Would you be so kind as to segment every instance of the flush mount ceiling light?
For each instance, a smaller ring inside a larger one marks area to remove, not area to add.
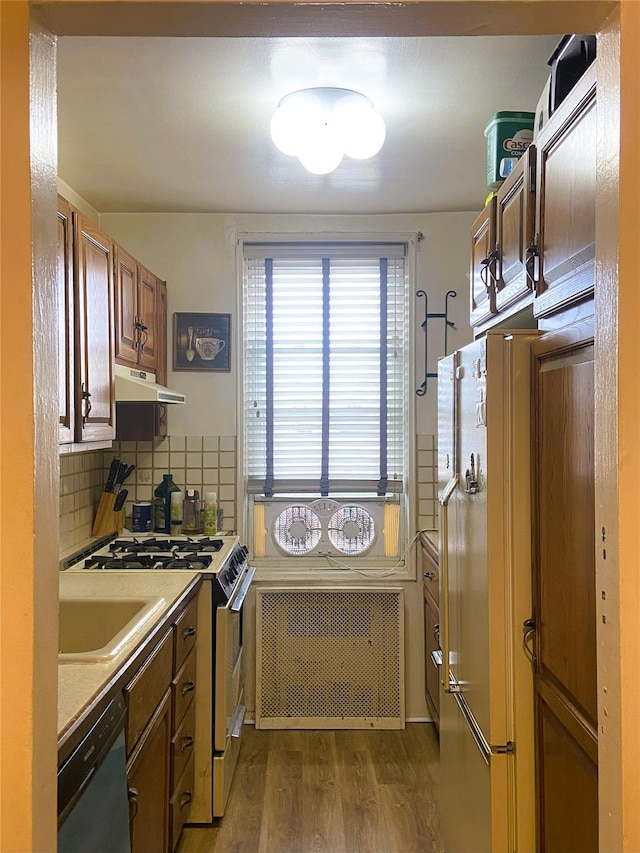
[[[296,91],[284,97],[280,102],[271,120],[270,130],[273,141],[280,151],[289,156],[297,156],[304,167],[313,174],[326,174],[337,168],[345,154],[353,159],[362,160],[372,157],[380,150],[385,139],[386,129],[382,117],[375,110],[369,98],[355,91],[339,88],[319,87]]]

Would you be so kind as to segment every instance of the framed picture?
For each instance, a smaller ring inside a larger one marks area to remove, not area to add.
[[[212,313],[174,313],[173,369],[179,371],[230,371],[231,339],[231,315]]]

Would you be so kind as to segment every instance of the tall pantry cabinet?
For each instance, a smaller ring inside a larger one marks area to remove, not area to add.
[[[533,426],[532,617],[523,627],[523,641],[531,659],[534,680],[537,820],[538,850],[557,853],[573,850],[594,853],[598,850],[598,753],[595,549],[594,410],[594,344],[596,137],[596,63],[592,64],[550,118],[531,147],[474,224],[471,235],[471,320],[476,337],[500,322],[502,328],[538,327],[543,333],[532,345]]]

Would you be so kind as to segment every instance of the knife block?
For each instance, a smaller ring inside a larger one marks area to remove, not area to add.
[[[92,529],[92,536],[102,536],[112,532],[120,531],[122,528],[122,512],[115,513],[113,508],[116,500],[116,494],[111,492],[102,492]]]

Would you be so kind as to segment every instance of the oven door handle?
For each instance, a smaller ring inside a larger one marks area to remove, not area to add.
[[[249,567],[244,580],[238,592],[229,608],[233,612],[239,612],[243,606],[244,600],[248,592],[251,582],[256,571],[255,567]]]

